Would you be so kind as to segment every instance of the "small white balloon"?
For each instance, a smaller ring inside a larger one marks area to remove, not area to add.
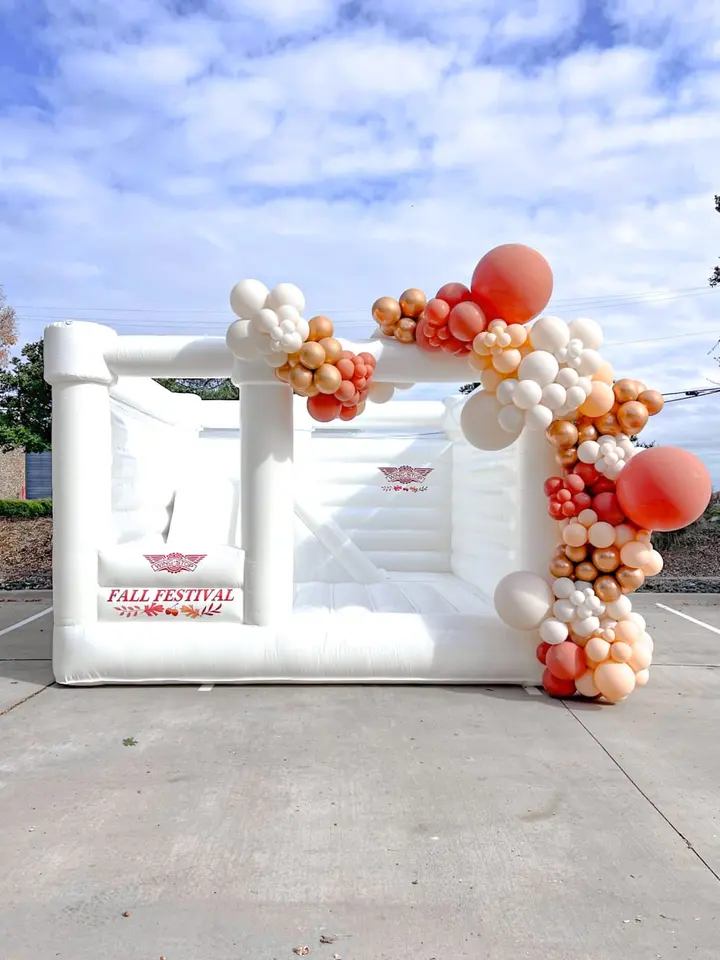
[[[253,319],[253,324],[261,331],[269,334],[274,330],[279,328],[279,319],[277,314],[272,309],[262,308],[257,313]]]
[[[285,306],[292,306],[297,310],[298,314],[302,315],[305,308],[305,298],[303,292],[296,285],[289,283],[279,283],[270,293],[267,300],[267,306],[275,310]]]
[[[578,408],[587,398],[583,389],[578,385],[568,388],[567,393],[566,402],[573,410]]]
[[[555,645],[563,642],[569,637],[569,631],[567,625],[561,621],[553,618],[549,618],[542,622],[539,631],[540,637],[542,641],[551,645]]]
[[[516,436],[522,430],[525,423],[525,413],[515,406],[510,404],[502,407],[498,415],[498,422],[502,429]]]
[[[505,405],[511,403],[514,391],[517,384],[517,380],[510,378],[501,382],[497,388],[496,395],[499,403]]]
[[[282,343],[284,348],[287,353],[295,353],[301,349],[303,342],[302,338],[299,333],[294,332],[289,334],[283,334]]]
[[[579,378],[577,371],[569,367],[567,367],[560,370],[556,376],[555,381],[567,389],[576,385]]]
[[[495,608],[498,615],[507,625],[519,630],[530,631],[538,629],[549,613],[552,601],[552,594],[546,581],[534,573],[526,571],[517,571],[506,576],[497,585],[494,595]]]
[[[569,323],[569,334],[572,339],[579,339],[585,348],[594,350],[598,350],[603,342],[603,334],[602,329],[596,321],[589,318],[577,318]]]
[[[296,326],[294,320],[287,319],[281,321],[279,326],[282,333],[292,333],[296,331]]]
[[[538,432],[544,431],[549,427],[553,420],[553,414],[552,410],[542,404],[538,404],[526,410],[524,418],[526,427],[530,430]],[[511,409],[510,407],[505,409]]]
[[[277,346],[277,350],[267,357],[267,363],[273,368],[278,368],[284,365],[287,361],[287,355],[283,350],[281,344],[274,344],[273,345],[274,350]]]
[[[556,411],[563,407],[566,402],[567,392],[563,386],[557,383],[552,383],[545,386],[542,391],[541,402],[552,411]]]
[[[617,621],[627,619],[632,611],[632,604],[629,598],[623,595],[617,600],[607,604],[606,609],[606,613],[611,617]]]
[[[526,355],[522,360],[518,369],[518,380],[523,381],[533,381],[543,387],[553,382],[559,371],[559,364],[551,352],[539,350]]]
[[[581,443],[577,449],[578,458],[581,462],[589,464],[594,464],[598,459],[600,455],[600,448],[597,441],[588,440]]]
[[[378,382],[371,382],[368,397],[371,402],[378,404],[382,404],[391,400],[394,394],[394,385],[390,383]]]
[[[252,326],[250,320],[236,320],[229,327],[226,334],[226,343],[232,355],[238,359],[249,360],[258,357],[258,347],[251,335]]]
[[[534,350],[548,351],[553,354],[558,350],[565,346],[570,338],[570,334],[566,323],[561,318],[549,315],[538,318],[533,324],[529,331],[529,340]]]
[[[581,376],[578,380],[576,386],[582,390],[586,399],[592,391],[592,381],[589,377],[585,376]]]
[[[281,355],[285,355],[286,351],[281,339],[271,339],[271,350],[276,354]],[[269,358],[269,362],[273,365],[272,358],[272,354]]]
[[[533,380],[519,381],[513,395],[513,403],[522,410],[526,410],[540,402],[542,395],[542,389],[540,385]]]
[[[603,363],[602,358],[597,351],[590,349],[584,349],[580,357],[580,364],[578,368],[578,372],[581,377],[590,377],[598,371]]]
[[[293,305],[281,305],[276,311],[280,321],[287,320],[296,320],[300,318],[300,313]]]
[[[555,618],[565,623],[569,623],[575,618],[575,607],[569,600],[563,599],[557,599],[553,605],[553,613]]]
[[[573,630],[580,638],[588,638],[599,628],[600,622],[597,617],[592,616],[581,620],[573,620],[572,625]]]
[[[249,279],[240,281],[232,289],[230,295],[230,306],[235,314],[242,319],[251,319],[265,304],[269,292],[267,287],[259,281]]]
[[[564,577],[553,580],[552,589],[554,596],[560,599],[567,599],[573,592],[575,588],[574,583],[570,578]]]
[[[298,318],[295,323],[295,327],[296,331],[301,337],[303,342],[307,341],[309,336],[310,330],[309,322],[302,318]]]

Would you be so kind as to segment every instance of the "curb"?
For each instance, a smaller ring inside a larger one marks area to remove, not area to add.
[[[43,602],[52,601],[53,597],[53,590],[39,590],[0,590],[0,602]]]

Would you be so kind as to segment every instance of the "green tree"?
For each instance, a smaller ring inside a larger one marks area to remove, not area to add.
[[[17,342],[17,336],[16,315],[14,310],[7,302],[2,286],[0,286],[0,370],[6,368],[9,362],[10,356],[10,350]]]
[[[217,378],[193,379],[163,379],[156,380],[160,385],[173,392],[184,393],[195,393],[205,400],[233,400],[238,398],[239,392],[229,379]]]
[[[23,446],[29,452],[41,452],[51,447],[51,389],[43,377],[44,363],[43,340],[24,345],[19,356],[11,359],[6,370],[0,372],[0,449],[5,451]]]
[[[715,266],[713,273],[709,279],[710,286],[716,286],[720,285],[720,267]],[[720,213],[720,195],[715,195],[714,199],[716,212]]]

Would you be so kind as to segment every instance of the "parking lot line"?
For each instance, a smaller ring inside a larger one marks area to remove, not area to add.
[[[5,635],[38,619],[52,612],[53,608],[51,605],[50,607],[23,620],[1,630],[0,631],[0,636]]]
[[[710,624],[704,622],[680,611],[658,602],[656,606],[664,610],[702,627],[716,634],[720,634],[720,629]]]

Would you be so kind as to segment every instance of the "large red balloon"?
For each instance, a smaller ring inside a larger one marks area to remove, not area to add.
[[[307,406],[308,411],[312,418],[320,422],[329,422],[339,417],[344,405],[332,395],[318,394],[308,399]]]
[[[479,262],[472,277],[471,288],[473,301],[481,308],[488,320],[503,319],[509,324],[525,324],[539,314],[549,302],[553,288],[553,275],[549,264],[540,253],[522,244],[505,244],[490,251]]]
[[[565,641],[559,644],[553,645],[546,657],[546,665],[551,674],[557,679],[567,681],[574,680],[583,674],[586,669],[586,659],[584,650],[571,641]]]
[[[575,681],[571,679],[567,680],[561,679],[553,675],[548,668],[543,672],[542,681],[543,687],[550,696],[559,697],[569,697],[574,695],[576,691]]]
[[[616,491],[620,506],[628,518],[641,528],[658,531],[669,531],[681,529],[695,521],[703,514],[712,496],[712,484],[710,476],[704,464],[690,452],[679,448],[662,446],[644,450],[632,458],[619,475]]]

